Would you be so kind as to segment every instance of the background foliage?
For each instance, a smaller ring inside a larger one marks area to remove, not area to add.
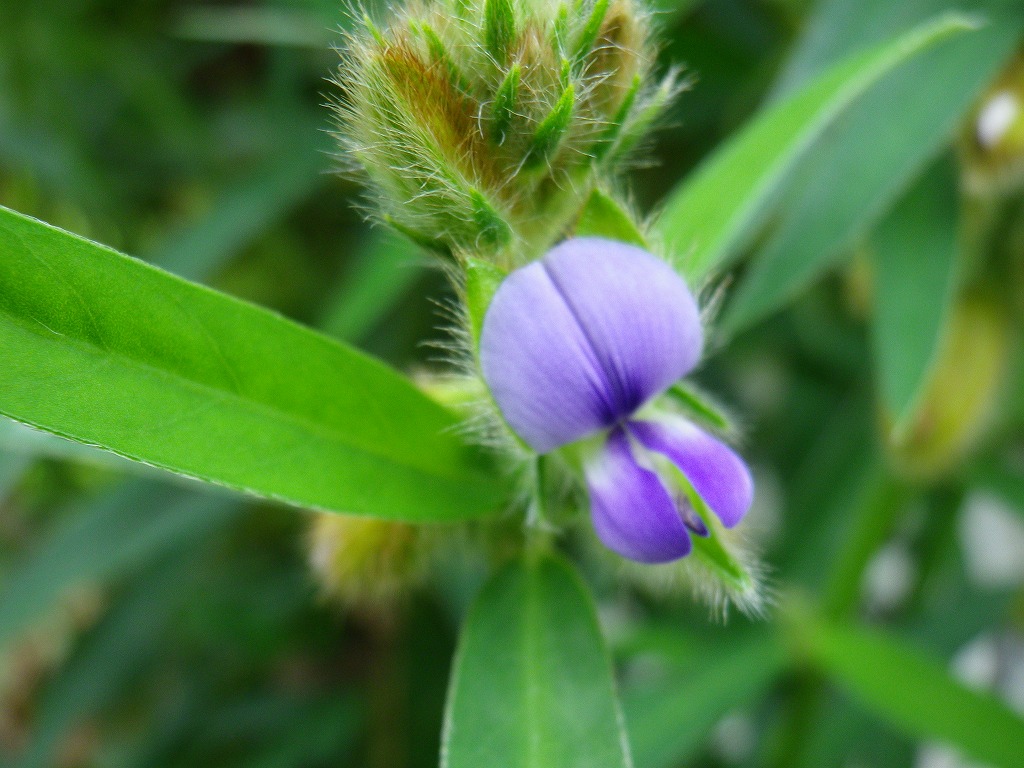
[[[1024,532],[1024,364],[1011,344],[992,416],[970,451],[935,472],[894,460],[885,443],[917,416],[937,352],[950,336],[964,248],[999,250],[1006,263],[1024,263],[1020,192],[1003,203],[1008,221],[996,246],[971,244],[975,215],[957,192],[963,168],[951,148],[979,95],[1021,44],[1024,10],[1014,3],[934,0],[700,0],[661,4],[664,65],[684,63],[695,79],[629,184],[638,208],[648,212],[725,139],[835,63],[950,9],[991,12],[995,23],[942,42],[874,85],[831,125],[790,173],[771,179],[771,205],[749,211],[749,227],[734,227],[736,268],[711,356],[697,379],[744,416],[746,454],[757,470],[760,497],[751,535],[768,566],[776,603],[765,620],[709,621],[709,610],[684,592],[659,594],[571,541],[596,604],[558,559],[504,572],[485,590],[460,653],[462,683],[484,680],[504,623],[523,627],[495,685],[453,686],[450,765],[507,765],[521,739],[474,756],[462,735],[490,727],[473,719],[488,696],[520,728],[564,734],[581,712],[610,731],[587,755],[566,755],[558,738],[519,758],[522,765],[619,765],[616,715],[601,702],[608,682],[595,620],[608,638],[635,764],[641,768],[687,765],[847,766],[949,765],[941,743],[992,766],[1024,766]],[[326,599],[307,563],[310,514],[184,481],[4,422],[0,423],[0,766],[429,766],[438,764],[444,704],[458,629],[488,572],[470,546],[455,546],[412,600],[341,608]],[[354,184],[333,174],[324,97],[341,12],[333,0],[208,4],[161,0],[3,0],[0,9],[0,203],[317,327],[407,371],[434,366],[445,282],[413,246],[362,225]],[[987,390],[975,352],[987,337],[977,324],[968,332],[961,378],[948,385],[965,413]],[[261,347],[240,343],[228,355],[262,388]],[[393,390],[396,423],[436,418]],[[67,392],[27,393],[24,406],[63,407]],[[710,201],[748,192],[745,178],[706,193]],[[131,344],[132,303],[126,295],[117,326]],[[1022,336],[1020,303],[1009,312],[1007,338]],[[429,460],[454,449],[446,443],[410,451]],[[565,617],[578,617],[579,633],[561,638],[556,630]],[[576,685],[580,698],[567,713],[558,695]],[[397,493],[416,496],[414,478],[396,481]],[[20,258],[8,242],[0,275]],[[294,412],[320,397],[349,395],[309,391]],[[994,280],[1005,288],[1022,282],[1019,272]],[[541,698],[523,708],[519,685]],[[321,505],[334,490],[328,476],[316,500]],[[439,479],[428,501],[448,493]]]

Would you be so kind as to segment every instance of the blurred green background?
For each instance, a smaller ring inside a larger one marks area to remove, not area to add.
[[[909,472],[883,445],[871,310],[862,254],[872,232],[915,181],[937,157],[937,173],[964,174],[950,148],[986,87],[1019,47],[1024,11],[1020,17],[954,57],[921,62],[870,94],[802,163],[738,274],[756,280],[758,263],[781,263],[803,249],[819,261],[772,305],[740,311],[698,379],[741,415],[760,493],[749,539],[763,557],[778,608],[769,620],[716,622],[688,593],[654,595],[626,575],[588,564],[619,670],[637,766],[957,766],[929,731],[832,683],[800,654],[806,604],[832,618],[864,620],[1024,710],[1024,382],[1020,354],[1024,203],[1011,187],[985,209],[1003,228],[984,227],[984,270],[1008,293],[1006,366],[968,446],[938,472]],[[0,422],[0,766],[362,766],[408,768],[436,765],[447,676],[459,622],[485,571],[470,552],[398,605],[341,607],[327,598],[308,562],[309,514],[215,492]],[[346,15],[336,0],[213,3],[172,0],[0,0],[0,203],[326,330],[408,371],[435,364],[446,282],[424,254],[362,222],[357,184],[336,172],[327,101]],[[707,153],[757,111],[846,53],[895,34],[939,10],[979,3],[764,0],[661,1],[662,65],[683,64],[694,79],[627,185],[646,212]],[[958,413],[970,413],[971,385],[954,382]],[[871,670],[870,646],[858,646],[854,666]]]

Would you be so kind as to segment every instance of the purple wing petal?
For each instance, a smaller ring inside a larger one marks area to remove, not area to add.
[[[635,460],[625,433],[617,428],[610,436],[603,451],[585,469],[591,504],[593,524],[600,539],[608,548],[627,558],[644,563],[658,563],[671,561],[687,555],[693,545],[673,500],[655,473],[640,466]]]
[[[700,359],[703,340],[698,307],[686,284],[672,268],[646,251],[623,243],[597,238],[578,238],[566,241],[550,251],[543,259],[547,271],[591,344],[614,394],[616,409],[620,415],[629,415],[651,398],[691,371]]]
[[[662,422],[635,421],[630,423],[630,429],[637,439],[648,449],[665,455],[680,469],[700,496],[726,527],[732,528],[741,520],[749,509],[753,499],[753,482],[745,462],[726,445],[684,419],[675,418]]]
[[[483,375],[509,426],[536,451],[545,453],[616,421],[611,391],[589,342],[540,262],[534,262],[510,274],[499,287],[486,314],[481,334],[479,354]]]
[[[565,241],[542,259],[512,273],[500,286],[485,317],[480,340],[480,357],[483,374],[509,426],[537,451],[544,453],[628,417],[642,404],[691,370],[701,355],[702,333],[696,304],[684,282],[668,265],[639,248],[595,237]]]

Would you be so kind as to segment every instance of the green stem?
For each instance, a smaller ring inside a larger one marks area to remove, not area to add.
[[[963,487],[954,486],[935,489],[928,494],[927,503],[927,512],[928,522],[916,547],[918,569],[915,584],[903,608],[903,618],[914,616],[920,612],[928,586],[955,545],[957,517],[965,496]]]
[[[899,519],[899,512],[906,507],[909,489],[885,473],[880,473],[863,491],[862,499],[844,545],[835,560],[836,564],[822,600],[822,617],[828,620],[848,619],[859,607],[864,574],[871,558],[890,535]],[[786,712],[776,738],[769,749],[768,764],[780,768],[794,768],[803,764],[807,747],[823,710],[826,688],[824,679],[815,670],[804,670],[797,673]]]
[[[864,501],[843,549],[839,552],[834,570],[823,599],[823,614],[828,619],[839,619],[848,617],[858,609],[864,573],[871,558],[890,535],[898,518],[898,513],[908,498],[908,489],[889,477],[881,476],[866,490]]]

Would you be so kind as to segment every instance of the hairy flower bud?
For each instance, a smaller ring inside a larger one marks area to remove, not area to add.
[[[550,245],[574,215],[598,173],[610,173],[672,94],[672,82],[652,86],[649,71],[653,60],[647,18],[634,0],[413,0],[381,30],[367,20],[365,32],[350,37],[336,81],[343,92],[336,106],[343,154],[365,170],[373,195],[371,206],[381,218],[420,243],[444,252],[466,250],[497,255],[513,244],[519,257],[536,255]]]
[[[423,538],[426,534],[422,528],[404,523],[318,512],[314,520],[310,536],[310,562],[326,594],[352,606],[369,606],[392,603],[410,588],[422,581],[426,567]]]
[[[1024,184],[1024,53],[1018,55],[996,80],[981,99],[967,126],[967,131],[962,141],[968,187],[977,192],[993,191],[998,192],[1007,191]]]

